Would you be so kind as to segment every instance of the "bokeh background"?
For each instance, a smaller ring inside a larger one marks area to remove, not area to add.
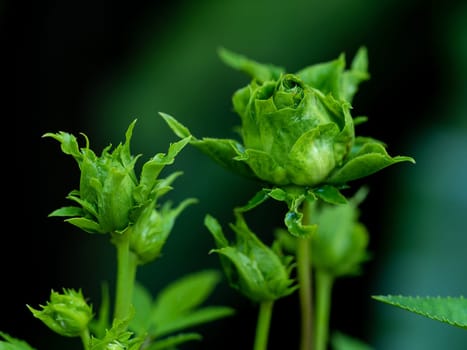
[[[132,142],[133,153],[143,153],[143,160],[167,149],[169,143],[177,139],[157,113],[166,111],[187,125],[196,136],[231,137],[239,120],[231,108],[232,92],[248,83],[248,77],[223,65],[215,52],[220,45],[259,61],[282,65],[292,72],[314,63],[331,60],[344,52],[349,62],[360,46],[368,47],[371,80],[362,84],[354,100],[353,115],[367,115],[370,120],[356,131],[386,141],[390,155],[412,155],[418,164],[400,163],[364,180],[371,192],[362,206],[361,218],[370,231],[372,260],[365,265],[363,276],[339,280],[335,286],[331,327],[365,341],[377,350],[461,350],[467,347],[467,332],[372,300],[371,295],[386,294],[458,296],[467,294],[466,250],[467,178],[467,3],[463,1],[342,0],[320,1],[288,0],[187,1],[43,1],[29,8],[15,1],[1,3],[2,35],[11,46],[4,46],[3,56],[13,59],[12,90],[17,95],[6,102],[5,120],[14,120],[16,128],[11,140],[4,140],[4,152],[16,151],[10,189],[17,192],[3,196],[8,208],[3,221],[11,225],[2,234],[0,261],[1,297],[0,330],[23,339],[39,350],[80,349],[79,341],[56,336],[31,315],[25,305],[37,306],[48,300],[51,289],[81,288],[94,304],[100,303],[100,282],[113,283],[115,253],[106,236],[88,235],[56,218],[46,216],[56,208],[70,204],[64,197],[78,186],[79,172],[73,159],[61,153],[58,143],[40,135],[60,131],[87,134],[95,151],[122,141],[130,121],[138,118]],[[219,266],[218,256],[207,254],[214,244],[202,221],[207,212],[226,225],[232,221],[232,207],[244,204],[259,185],[229,173],[192,148],[185,148],[165,174],[180,170],[184,172],[165,198],[176,203],[188,197],[198,197],[199,203],[186,209],[179,218],[159,260],[138,270],[137,278],[156,294],[163,286],[188,273]],[[236,307],[237,315],[196,328],[205,337],[201,343],[188,343],[183,349],[251,349],[258,308],[229,288],[224,279],[208,302]],[[293,349],[298,347],[298,301],[291,295],[275,305],[270,338],[270,349]],[[251,225],[266,242],[270,242],[274,228],[281,225],[282,205],[269,201],[251,216]]]

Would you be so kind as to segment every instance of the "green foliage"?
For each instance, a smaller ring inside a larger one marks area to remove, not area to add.
[[[135,338],[133,332],[128,331],[128,319],[124,320],[114,319],[113,323],[111,328],[105,331],[105,336],[100,339],[93,336],[90,340],[90,350],[139,350],[141,346],[144,342],[144,335],[136,336]]]
[[[0,337],[6,340],[4,341],[0,340],[0,350],[36,350],[36,349],[32,347],[26,342],[22,340],[18,339],[15,338],[3,332],[0,332]]]
[[[340,332],[335,332],[331,338],[332,349],[335,350],[372,350],[372,348],[368,345],[359,340]]]
[[[190,340],[201,339],[201,335],[194,333],[172,334],[180,331],[225,317],[233,315],[235,311],[231,308],[223,306],[201,306],[211,295],[216,285],[220,282],[221,276],[219,272],[214,270],[204,270],[187,275],[168,285],[153,299],[148,290],[140,284],[136,283],[133,298],[133,303],[135,310],[135,316],[129,324],[129,328],[138,334],[146,334],[146,342],[151,341],[151,349],[159,349]]]
[[[373,299],[386,303],[419,315],[454,326],[467,329],[467,300],[463,297],[418,297],[395,295],[379,295],[377,296],[372,296]]]
[[[39,311],[27,305],[32,314],[61,336],[81,338],[85,350],[139,350],[174,349],[185,342],[203,339],[199,333],[186,331],[195,326],[233,315],[235,309],[224,306],[204,306],[221,278],[220,271],[205,270],[189,274],[169,284],[153,298],[150,291],[136,281],[136,267],[157,260],[180,212],[197,201],[190,197],[173,208],[171,202],[159,203],[160,198],[172,189],[172,183],[183,172],[175,172],[164,178],[158,178],[165,166],[173,164],[177,155],[188,145],[192,145],[229,170],[264,184],[245,205],[234,208],[235,222],[228,224],[236,236],[232,244],[224,234],[221,224],[208,213],[203,222],[213,237],[216,247],[208,252],[218,254],[221,266],[230,286],[260,306],[254,350],[265,350],[274,302],[299,290],[303,325],[316,324],[315,350],[325,350],[328,344],[328,324],[332,284],[335,278],[360,273],[361,264],[368,259],[368,232],[359,219],[358,206],[367,194],[364,188],[348,199],[341,191],[349,187],[348,182],[363,178],[398,162],[415,162],[411,157],[402,156],[390,157],[382,141],[355,135],[355,125],[365,121],[366,117],[352,117],[352,101],[360,83],[369,79],[367,52],[364,47],[359,50],[347,70],[344,53],[334,60],[308,66],[293,74],[276,65],[260,63],[221,47],[219,54],[224,63],[249,75],[251,82],[233,93],[232,104],[241,121],[239,132],[241,140],[194,137],[188,128],[168,114],[160,113],[169,127],[181,140],[170,144],[167,153],[159,153],[144,163],[138,177],[134,168],[141,155],[131,155],[130,144],[136,119],[130,124],[125,134],[126,140],[114,149],[109,144],[98,157],[91,149],[86,134],[84,147],[80,147],[75,136],[65,132],[43,134],[60,142],[62,152],[76,159],[80,172],[79,189],[71,191],[67,198],[77,204],[53,211],[50,216],[67,217],[66,221],[89,233],[109,234],[117,250],[117,276],[114,315],[110,315],[110,290],[103,284],[102,302],[96,319],[80,290],[64,289],[62,294],[51,291],[50,302]],[[448,300],[377,296],[373,298],[467,329],[466,307],[464,298]],[[270,198],[286,204],[283,227],[269,248],[247,225],[243,215]],[[368,350],[367,345],[337,332],[331,340],[334,350]],[[7,342],[0,342],[0,350],[32,350],[26,343],[0,333]],[[311,278],[312,273],[316,273],[316,295],[312,299]],[[303,349],[311,347],[311,342],[304,337]],[[291,273],[297,266],[297,282]],[[310,315],[315,305],[317,315]],[[305,336],[311,330],[301,329]]]

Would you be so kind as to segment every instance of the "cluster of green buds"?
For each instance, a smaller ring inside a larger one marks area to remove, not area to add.
[[[49,216],[68,217],[66,221],[89,233],[121,235],[125,233],[130,234],[130,249],[138,258],[140,265],[156,259],[172,228],[175,219],[187,205],[194,203],[196,199],[187,199],[174,209],[168,201],[159,211],[158,204],[158,199],[172,188],[170,185],[182,172],[176,172],[164,179],[159,179],[159,174],[165,166],[173,163],[176,155],[190,142],[190,136],[170,145],[167,154],[159,153],[143,164],[139,180],[135,172],[135,164],[141,155],[133,156],[130,151],[130,142],[136,121],[135,119],[127,129],[125,143],[121,143],[111,152],[111,144],[103,150],[100,158],[90,149],[88,138],[83,134],[86,141],[85,147],[80,148],[75,136],[66,132],[52,133],[46,133],[43,137],[52,137],[61,143],[61,148],[64,153],[70,155],[76,160],[81,171],[79,189],[71,191],[67,197],[79,205],[60,208],[52,212]]]
[[[236,212],[236,224],[230,224],[230,228],[235,232],[236,240],[234,244],[229,243],[223,232],[222,228],[216,219],[209,215],[205,216],[205,225],[209,230],[214,238],[217,248],[210,251],[220,255],[220,261],[229,283],[233,288],[251,300],[256,302],[273,301],[293,293],[298,287],[290,276],[294,265],[291,256],[282,255],[279,245],[273,244],[271,248],[264,244],[249,228],[240,212]]]
[[[198,139],[193,136],[190,142],[220,164],[237,173],[260,180],[274,186],[294,185],[315,188],[325,185],[344,186],[347,182],[367,176],[393,164],[404,161],[414,162],[413,158],[402,156],[391,157],[387,152],[383,143],[372,138],[356,136],[354,126],[367,119],[363,117],[353,118],[350,113],[352,100],[360,83],[368,79],[366,48],[361,48],[354,57],[350,69],[346,69],[345,58],[343,54],[334,60],[309,66],[293,74],[287,72],[281,67],[257,62],[225,49],[220,49],[220,56],[227,65],[246,73],[251,77],[251,82],[234,93],[232,100],[234,109],[241,119],[241,125],[239,129],[241,140],[209,138]],[[163,117],[174,132],[181,138],[192,136],[188,128],[164,113]]]
[[[35,309],[28,305],[27,306],[34,316],[39,319],[53,331],[63,336],[70,337],[79,337],[88,331],[89,324],[93,318],[92,306],[88,305],[82,294],[81,290],[77,291],[70,289],[64,289],[62,294],[52,290],[50,299],[45,306],[41,306],[42,310]]]

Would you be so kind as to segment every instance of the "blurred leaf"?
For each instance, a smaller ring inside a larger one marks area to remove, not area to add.
[[[161,324],[157,329],[157,336],[159,336],[174,332],[218,319],[232,315],[234,312],[233,308],[222,306],[210,306],[201,308],[187,314],[182,317],[179,317],[168,322]]]
[[[335,350],[373,350],[370,346],[366,344],[361,341],[347,335],[339,332],[335,332],[331,339],[332,349]]]
[[[31,347],[29,344],[22,340],[20,340],[9,335],[3,332],[0,332],[0,337],[6,340],[7,341],[0,341],[0,350],[35,350],[35,348]]]
[[[214,270],[204,270],[187,275],[166,286],[153,300],[149,291],[142,285],[138,283],[135,285],[133,297],[133,305],[135,309],[135,316],[130,323],[130,329],[138,334],[148,333],[149,338],[156,339],[167,334],[221,318],[232,315],[235,311],[231,308],[223,306],[209,306],[200,308],[199,306],[206,301],[221,278],[221,272]]]
[[[175,349],[175,346],[188,341],[197,340],[201,340],[202,336],[196,333],[183,333],[172,336],[166,338],[155,342],[150,346],[145,349],[149,350]]]
[[[151,317],[152,297],[149,291],[140,283],[136,282],[134,286],[133,295],[133,305],[136,311],[135,316],[131,321],[130,325],[132,330],[139,334],[149,330],[150,327]]]
[[[205,270],[184,277],[174,282],[169,285],[159,293],[154,303],[152,314],[152,319],[154,323],[161,325],[178,317],[193,309],[202,303],[207,299],[217,283],[220,281],[221,276],[218,271],[210,270]]]

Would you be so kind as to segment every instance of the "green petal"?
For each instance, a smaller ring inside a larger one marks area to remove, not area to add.
[[[341,98],[340,80],[345,67],[345,57],[343,53],[337,59],[327,62],[315,64],[302,69],[296,73],[304,82],[314,88],[319,90],[326,95],[330,93],[337,99]]]
[[[334,152],[333,137],[337,135],[339,131],[336,124],[329,124],[321,125],[302,134],[293,146],[289,154],[289,160],[287,168],[289,177],[294,184],[313,186],[318,184],[324,180],[335,166],[336,162]]]
[[[361,47],[357,52],[352,62],[350,71],[346,71],[343,73],[342,80],[341,95],[347,102],[352,102],[353,97],[357,91],[359,84],[364,81],[369,80],[370,76],[368,72],[368,63],[367,50],[365,47]]]
[[[287,177],[287,173],[285,169],[276,162],[268,153],[252,149],[248,149],[241,155],[236,157],[237,160],[245,161],[257,176],[261,179],[270,183],[278,185],[288,184],[290,182]]]

